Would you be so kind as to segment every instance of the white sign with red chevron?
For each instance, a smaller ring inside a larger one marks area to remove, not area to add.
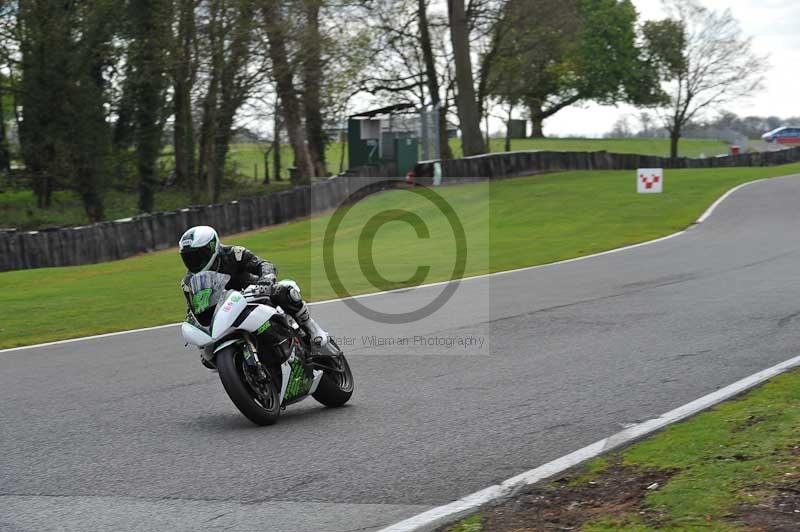
[[[645,169],[637,169],[637,193],[661,193],[663,189],[663,182],[664,180],[662,168],[649,168]]]

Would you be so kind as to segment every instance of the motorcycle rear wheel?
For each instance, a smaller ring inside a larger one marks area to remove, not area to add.
[[[242,350],[237,346],[229,346],[216,355],[216,363],[219,373],[220,379],[227,394],[236,407],[240,410],[242,414],[255,424],[264,426],[273,424],[277,421],[280,414],[280,406],[279,391],[273,378],[269,378],[265,383],[259,383],[257,390],[248,380],[248,376],[253,382],[253,376],[246,374],[250,369],[245,361]]]
[[[330,358],[334,365],[339,365],[342,372],[336,372],[325,370],[316,391],[312,395],[315,400],[328,407],[339,407],[345,404],[352,396],[354,389],[354,382],[353,375],[345,356],[342,354]]]

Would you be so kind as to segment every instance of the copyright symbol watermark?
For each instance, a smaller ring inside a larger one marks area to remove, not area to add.
[[[454,265],[448,276],[450,282],[443,284],[441,292],[432,300],[417,309],[395,313],[379,311],[365,305],[353,297],[344,284],[337,269],[334,250],[337,236],[343,221],[351,210],[364,195],[364,189],[352,193],[332,215],[325,229],[322,250],[324,271],[333,290],[351,310],[364,317],[377,322],[389,324],[404,324],[424,319],[440,309],[452,297],[465,273],[467,260],[467,237],[460,219],[453,207],[438,193],[429,187],[418,185],[412,188],[402,189],[428,201],[447,222],[455,247]],[[418,239],[431,239],[431,231],[425,220],[414,211],[394,206],[371,214],[363,223],[357,238],[357,262],[362,274],[373,287],[380,291],[396,288],[398,284],[404,287],[415,287],[424,283],[432,270],[429,264],[419,264],[410,276],[400,281],[387,279],[378,270],[373,253],[376,236],[379,230],[387,224],[397,222],[405,223],[413,229]],[[388,179],[380,182],[369,184],[370,188],[395,188],[397,180]],[[425,262],[425,257],[419,257],[420,262]]]

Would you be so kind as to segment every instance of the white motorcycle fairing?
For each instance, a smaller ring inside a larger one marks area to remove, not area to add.
[[[202,348],[219,341],[237,330],[241,330],[253,333],[266,324],[277,311],[274,307],[262,304],[255,304],[255,307],[239,325],[233,326],[236,320],[249,305],[246,300],[239,291],[230,291],[225,300],[217,305],[212,320],[210,335],[203,330],[187,322],[181,324],[181,330],[184,340],[189,344]],[[237,340],[232,339],[215,346],[214,352]]]

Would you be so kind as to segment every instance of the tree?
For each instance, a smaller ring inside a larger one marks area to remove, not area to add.
[[[490,93],[513,105],[524,105],[528,110],[532,126],[531,137],[543,137],[543,121],[564,109],[583,101],[594,101],[606,104],[622,102],[644,105],[652,105],[663,101],[664,95],[660,88],[657,67],[636,43],[636,11],[629,0],[508,0],[493,32],[498,41],[489,65]]]
[[[273,119],[273,137],[271,150],[273,154],[273,170],[276,181],[281,181],[282,162],[281,159],[281,140],[282,120],[280,106],[280,102],[278,98],[276,98],[274,106]],[[267,161],[265,159],[265,166],[267,165]]]
[[[436,6],[440,3],[427,0],[374,0],[365,4],[363,18],[358,20],[371,40],[361,45],[370,51],[369,57],[362,61],[360,89],[371,94],[380,96],[384,104],[410,103],[419,108],[439,107],[438,123],[440,154],[443,159],[453,158],[447,137],[447,120],[454,99],[453,62],[447,14],[438,12]]]
[[[66,75],[62,70],[67,63],[70,41],[66,25],[60,21],[67,9],[44,1],[24,3],[20,8],[18,17],[21,57],[21,102],[23,109],[23,119],[20,125],[20,139],[23,158],[39,208],[49,207],[57,176],[65,179],[68,172],[62,165],[63,158],[56,155],[65,152],[63,145],[67,125],[65,93],[68,82]]]
[[[9,2],[0,2],[0,73],[0,114],[0,172],[4,173],[6,177],[10,177],[12,155],[5,121],[16,116],[17,112],[15,104],[16,100],[18,81],[17,62],[13,58],[18,50],[19,41],[18,37],[16,19],[18,11],[18,4]]]
[[[0,75],[0,174],[4,174],[7,178],[11,169],[11,154],[6,127],[6,120],[9,115],[13,105],[13,99],[7,91],[9,91],[11,84],[4,76]]]
[[[136,149],[137,168],[139,177],[139,196],[138,207],[141,212],[152,212],[154,205],[156,188],[159,182],[156,169],[162,146],[162,137],[166,104],[167,77],[167,55],[170,45],[169,38],[172,4],[171,0],[128,0],[128,14],[129,34],[131,39],[128,49],[128,77],[126,85],[131,92],[134,145]]]
[[[200,132],[200,148],[198,170],[205,179],[208,197],[212,201],[218,200],[224,175],[225,165],[236,114],[256,85],[263,79],[264,67],[255,63],[255,30],[256,2],[252,0],[209,0],[208,19],[203,28],[206,58],[208,65],[206,75],[206,91],[202,99],[202,118]]]
[[[104,216],[103,193],[110,155],[111,130],[107,118],[107,108],[110,104],[109,89],[109,71],[116,53],[114,44],[116,15],[121,7],[116,0],[53,2],[45,0],[32,0],[21,4],[18,18],[20,41],[23,116],[20,131],[23,156],[40,208],[49,206],[56,183],[68,184],[80,196],[89,221],[101,221]]]
[[[464,0],[448,0],[448,14],[455,67],[457,92],[456,101],[462,135],[463,152],[465,156],[475,155],[485,153],[486,147],[480,129],[480,112],[475,96],[474,82],[470,52],[469,31],[465,9]]]
[[[758,56],[752,51],[751,39],[743,37],[739,24],[729,9],[719,12],[705,8],[693,0],[671,0],[668,4],[671,22],[661,22],[662,31],[655,31],[656,25],[645,28],[645,36],[654,55],[668,53],[663,64],[667,65],[665,72],[667,81],[666,89],[670,97],[669,104],[663,109],[663,118],[671,140],[670,157],[677,157],[679,141],[686,125],[704,111],[752,94],[760,88],[767,65],[766,58]],[[664,46],[665,39],[671,42],[673,46]],[[669,24],[673,29],[662,29]]]
[[[607,135],[608,138],[629,138],[633,136],[633,133],[627,116],[622,116],[615,122],[611,131]]]
[[[173,139],[176,178],[179,183],[187,187],[193,200],[198,200],[198,188],[196,174],[195,140],[192,99],[192,90],[196,82],[197,74],[197,33],[195,13],[197,0],[176,0],[176,31],[173,42],[173,50],[171,55],[172,67],[171,71],[173,92],[172,103],[174,120]]]
[[[453,155],[449,143],[447,135],[447,106],[442,105],[439,80],[436,68],[435,56],[431,38],[427,10],[427,0],[418,0],[418,23],[420,38],[419,42],[425,66],[425,77],[433,109],[438,111],[438,126],[440,153],[441,159],[452,159]]]
[[[300,184],[308,183],[315,173],[314,166],[309,153],[305,131],[303,127],[302,103],[294,79],[294,69],[289,57],[289,30],[283,14],[284,7],[281,0],[265,0],[260,4],[266,33],[269,45],[269,54],[272,64],[272,75],[275,81],[277,94],[280,100],[281,114],[294,155],[294,164],[296,168],[295,183]]]
[[[306,136],[308,143],[308,149],[315,176],[321,177],[327,175],[325,151],[327,142],[324,130],[324,121],[322,111],[322,102],[323,70],[322,55],[323,37],[320,31],[320,11],[322,0],[303,0],[303,4],[305,19],[305,28],[301,44],[301,53],[303,88],[303,104],[305,119]]]

